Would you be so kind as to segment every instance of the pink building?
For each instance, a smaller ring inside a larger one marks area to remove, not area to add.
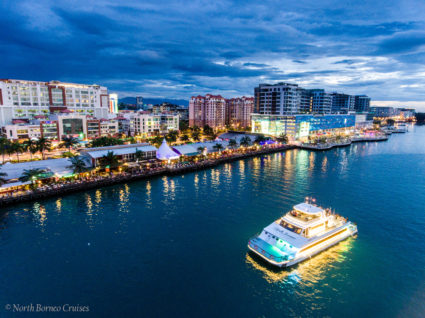
[[[235,127],[242,128],[251,126],[251,113],[253,112],[254,98],[252,97],[248,97],[242,96],[244,97],[232,98],[226,100],[226,124]]]
[[[189,126],[197,126],[201,127],[205,125],[208,125],[213,128],[220,128],[225,127],[226,121],[226,100],[220,95],[214,95],[208,94],[205,96],[195,96],[191,97],[189,105]]]
[[[191,97],[189,105],[189,125],[194,126],[203,127],[204,125],[208,125],[213,128],[223,128],[227,125],[242,128],[250,126],[251,114],[253,111],[254,98],[250,97],[241,97],[229,99],[225,99],[220,95],[214,95],[208,94],[204,96],[195,96]]]

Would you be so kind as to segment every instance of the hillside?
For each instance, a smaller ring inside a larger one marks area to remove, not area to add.
[[[188,106],[189,102],[188,100],[180,99],[157,98],[156,98],[143,98],[144,105],[145,104],[153,104],[153,105],[157,104],[161,104],[164,102],[166,102],[178,105]],[[136,97],[126,97],[118,100],[120,101],[118,102],[122,102],[126,104],[136,104]]]

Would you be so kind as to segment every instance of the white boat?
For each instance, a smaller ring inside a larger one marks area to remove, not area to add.
[[[393,131],[395,133],[406,133],[408,130],[407,125],[404,123],[398,123]]]
[[[328,209],[324,209],[311,203],[304,202],[294,206],[292,210],[271,224],[264,228],[261,234],[249,240],[248,245],[249,250],[256,254],[271,264],[280,267],[289,267],[311,257],[320,252],[357,233],[357,225]]]

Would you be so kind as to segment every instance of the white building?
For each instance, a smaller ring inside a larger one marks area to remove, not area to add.
[[[2,127],[2,135],[6,137],[7,139],[11,140],[34,139],[39,139],[41,136],[41,131],[40,126],[39,124],[35,125],[25,124],[15,124],[13,125],[7,125]]]
[[[38,115],[46,115],[50,113],[55,113],[68,110],[78,114],[91,115],[98,118],[102,118],[107,116],[109,109],[109,98],[107,88],[97,85],[89,85],[69,83],[64,83],[56,81],[45,82],[3,79],[0,82],[0,125],[7,125],[12,123],[12,119],[31,119]]]
[[[100,123],[100,132],[101,136],[111,136],[116,134],[119,132],[118,125],[118,121],[114,120],[101,120]]]
[[[172,130],[179,131],[179,115],[173,114],[156,114],[145,112],[135,114],[131,117],[130,124],[130,129],[133,135],[140,135],[149,136],[157,134],[165,134]]]

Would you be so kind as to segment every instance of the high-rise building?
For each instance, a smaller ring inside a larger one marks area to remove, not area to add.
[[[312,99],[312,111],[310,112],[317,114],[331,114],[332,98],[331,94],[327,93],[326,93],[324,89],[311,89],[310,91],[309,89]]]
[[[224,98],[220,95],[214,95],[208,94],[205,96],[192,96],[189,103],[189,126],[197,126],[201,127],[205,125],[208,125],[213,128],[225,127],[226,121],[226,102]]]
[[[255,113],[264,114],[277,115],[294,114],[299,112],[300,108],[301,92],[297,84],[281,83],[272,85],[270,84],[260,84],[254,91],[254,109]]]
[[[347,113],[350,111],[354,111],[355,101],[355,97],[351,95],[339,93],[335,92],[331,94],[332,98],[332,102],[331,111],[333,113],[340,113],[342,114]]]
[[[356,102],[360,111],[365,111],[369,108],[370,98],[365,95],[354,96],[340,93],[328,93],[323,89],[304,89],[295,84],[281,83],[272,85],[270,84],[261,84],[254,89],[254,113],[258,114],[271,115],[311,114],[325,114],[338,113],[345,114],[356,109]]]
[[[312,113],[313,111],[313,97],[311,93],[311,90],[300,88],[298,89],[299,97],[299,113]]]
[[[12,123],[13,119],[29,120],[41,115],[46,115],[50,113],[71,112],[79,114],[91,115],[99,118],[107,116],[109,109],[109,98],[107,88],[97,85],[90,85],[70,83],[64,83],[56,81],[44,82],[20,80],[2,79],[0,82],[0,125],[6,125]]]
[[[109,101],[110,105],[109,112],[112,113],[117,114],[118,112],[118,95],[114,93],[115,94],[109,94]]]
[[[244,127],[249,127],[251,124],[251,114],[253,111],[254,101],[254,97],[247,97],[243,96],[243,97],[232,98],[230,99],[226,99],[226,124],[235,127],[243,128]]]
[[[143,107],[143,97],[141,96],[137,96],[136,99],[136,103],[137,109],[142,109]]]
[[[356,95],[355,98],[355,102],[354,107],[356,112],[368,112],[370,108],[370,104],[371,98],[366,95]]]

